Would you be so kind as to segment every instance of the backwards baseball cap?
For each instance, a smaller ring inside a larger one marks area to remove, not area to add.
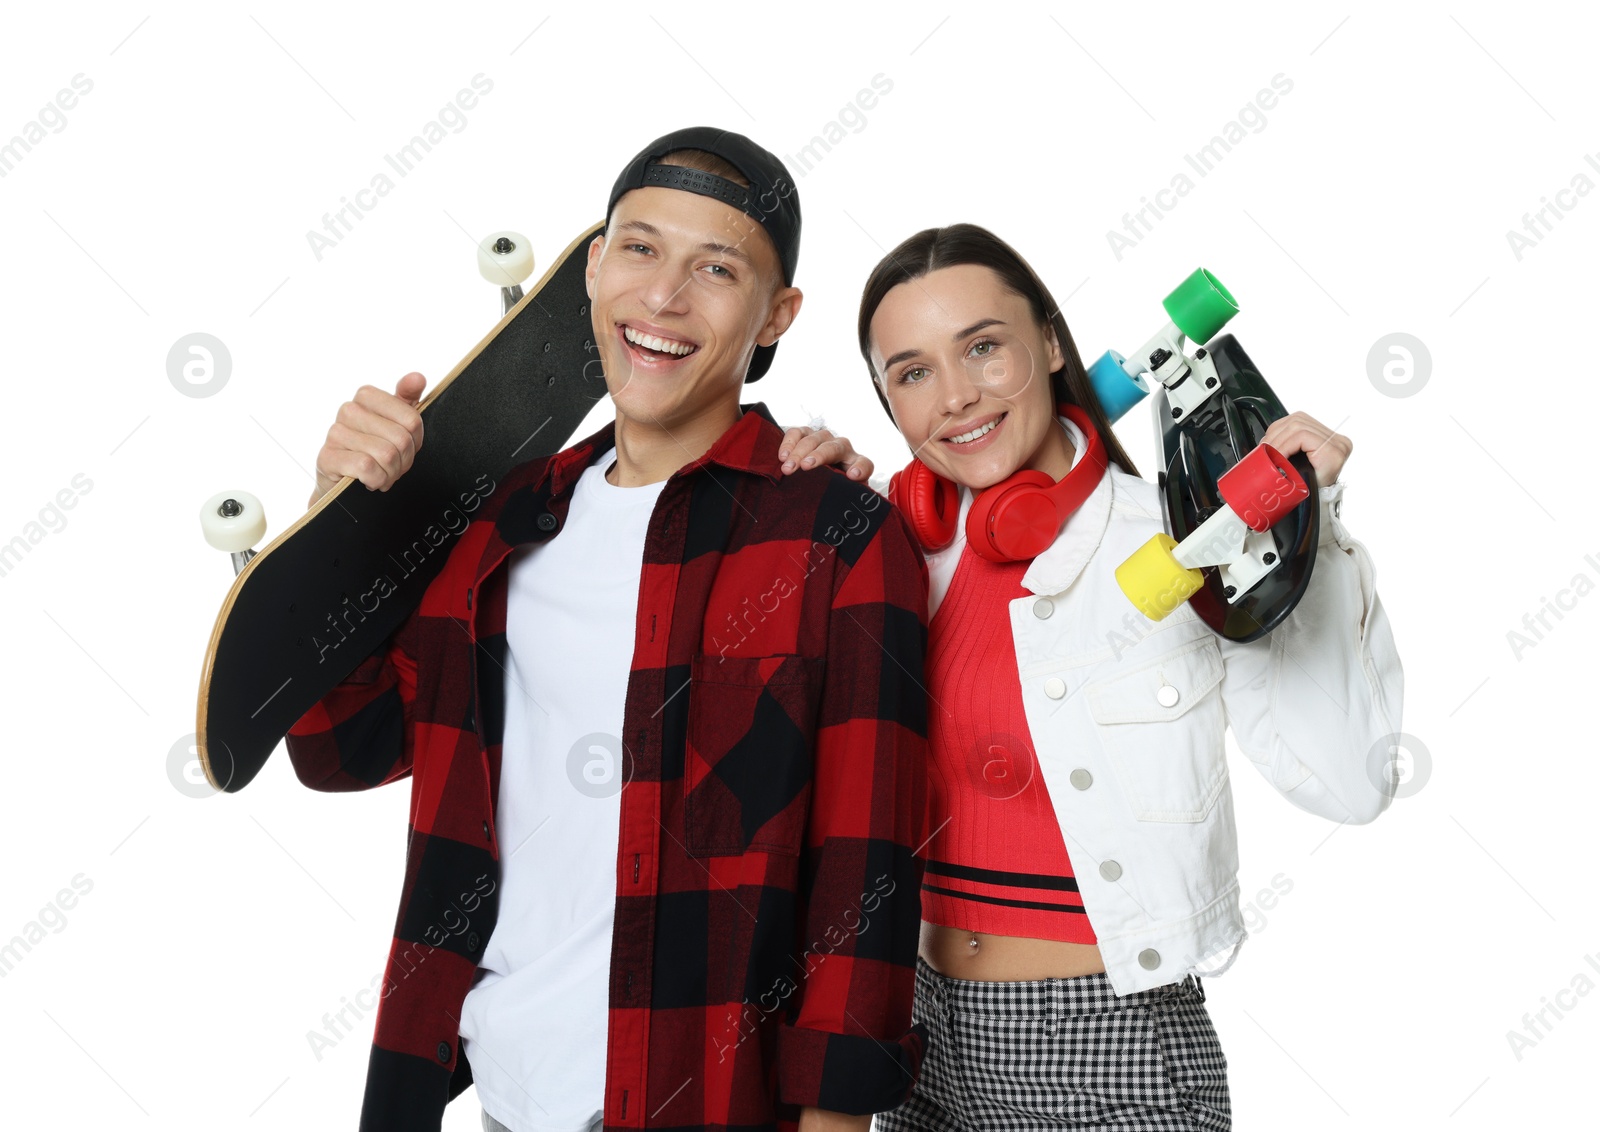
[[[778,252],[785,285],[792,285],[798,255],[801,221],[797,189],[780,159],[741,134],[712,127],[694,127],[677,130],[653,141],[631,160],[614,183],[606,209],[607,222],[618,199],[632,189],[644,187],[670,187],[712,197],[737,208],[761,224]],[[746,187],[710,172],[659,163],[659,158],[674,150],[691,148],[708,152],[732,164],[751,184]],[[756,347],[744,381],[757,381],[769,368],[777,343]]]

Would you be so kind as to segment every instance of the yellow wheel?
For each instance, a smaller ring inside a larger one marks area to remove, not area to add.
[[[1202,587],[1204,576],[1199,569],[1187,568],[1178,563],[1171,551],[1178,543],[1167,534],[1161,533],[1154,536],[1116,569],[1115,576],[1122,591],[1137,608],[1152,620],[1162,620]]]

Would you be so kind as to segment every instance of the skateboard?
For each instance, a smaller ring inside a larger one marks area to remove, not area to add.
[[[202,530],[209,544],[232,555],[237,574],[221,607],[204,656],[198,699],[196,746],[208,780],[218,791],[237,792],[253,779],[290,727],[381,645],[418,604],[484,496],[517,464],[561,450],[607,388],[592,331],[585,281],[587,247],[603,226],[598,224],[578,236],[525,296],[520,285],[534,270],[529,242],[517,233],[496,233],[479,246],[479,267],[484,279],[501,284],[503,318],[420,403],[425,438],[410,469],[386,491],[372,491],[348,476],[258,554],[251,549],[267,530],[260,502],[245,492],[224,492],[207,501],[201,511]]]
[[[1291,613],[1309,584],[1320,532],[1315,473],[1303,452],[1287,458],[1260,440],[1268,425],[1288,412],[1233,335],[1217,335],[1240,309],[1232,296],[1211,273],[1199,267],[1162,302],[1170,321],[1131,358],[1109,350],[1088,369],[1091,383],[1113,423],[1151,392],[1161,461],[1157,476],[1167,532],[1153,537],[1116,569],[1117,582],[1132,603],[1153,620],[1161,620],[1186,600],[1205,624],[1225,639],[1246,643],[1267,634]]]

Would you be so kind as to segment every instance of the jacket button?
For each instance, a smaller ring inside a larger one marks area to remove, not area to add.
[[[1050,677],[1044,684],[1045,695],[1053,699],[1061,699],[1066,694],[1066,684],[1060,677]]]
[[[1157,690],[1156,697],[1158,702],[1162,707],[1170,708],[1177,704],[1180,698],[1179,689],[1169,684],[1164,684]]]
[[[442,1063],[448,1063],[451,1056],[451,1048],[449,1042],[441,1041],[437,1047],[437,1054],[438,1060]]]
[[[1077,768],[1072,771],[1069,777],[1071,785],[1081,791],[1089,788],[1093,780],[1091,773],[1083,768]]]
[[[469,932],[467,939],[467,945],[469,952],[477,952],[479,945],[479,935],[475,932]]]
[[[1145,970],[1154,970],[1159,967],[1161,960],[1159,953],[1153,949],[1143,949],[1138,956],[1138,962]]]
[[[540,530],[547,531],[551,531],[558,525],[558,521],[554,515],[548,512],[544,512],[538,516],[536,522]]]
[[[1036,618],[1045,619],[1052,615],[1053,609],[1053,601],[1047,597],[1041,597],[1034,602],[1032,609]]]
[[[487,820],[483,820],[483,830],[486,840],[490,840],[491,836],[489,824]]]
[[[1106,881],[1115,882],[1122,876],[1122,868],[1119,863],[1113,860],[1106,860],[1099,865],[1099,873]]]

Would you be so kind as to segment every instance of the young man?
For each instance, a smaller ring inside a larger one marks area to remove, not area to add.
[[[821,467],[784,475],[781,433],[762,403],[739,404],[740,382],[760,378],[802,301],[793,281],[801,221],[795,189],[779,159],[738,134],[698,127],[658,138],[629,164],[612,188],[606,232],[588,250],[590,310],[616,420],[559,453],[522,464],[490,489],[419,608],[386,644],[297,724],[286,741],[298,778],[313,789],[342,792],[412,777],[408,866],[377,1019],[361,1122],[364,1132],[440,1128],[444,1105],[475,1081],[490,1132],[578,1132],[593,1127],[859,1129],[910,1093],[926,1037],[911,1021],[924,825],[926,565],[906,522],[867,484]],[[379,488],[408,466],[421,432],[400,396],[332,431],[318,460],[319,484],[350,473]]]

